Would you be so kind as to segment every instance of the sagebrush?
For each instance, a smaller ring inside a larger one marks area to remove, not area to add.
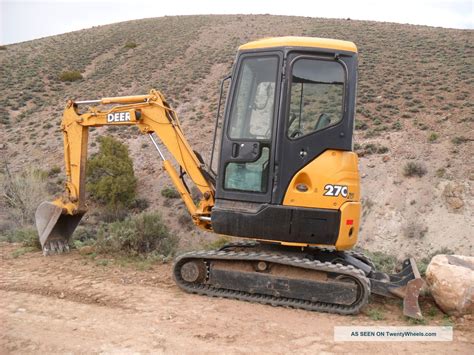
[[[78,71],[63,71],[59,76],[59,80],[66,82],[71,82],[83,79],[83,78],[82,74]]]
[[[160,214],[156,213],[144,213],[124,219],[124,220],[104,225],[99,229],[95,245],[97,252],[108,253],[117,253],[129,256],[145,256],[148,254],[159,255],[165,258],[171,257],[175,254],[178,244],[178,240],[176,236],[170,233],[163,221]]]
[[[417,162],[416,162],[411,161],[406,163],[403,169],[403,175],[407,177],[409,177],[416,176],[421,177],[427,173],[427,170],[424,164]]]
[[[6,163],[4,165],[0,175],[0,184],[2,188],[2,193],[0,197],[0,202],[4,210],[9,216],[12,222],[18,227],[28,226],[33,224],[35,211],[40,202],[48,199],[49,195],[47,185],[47,173],[39,170],[30,169],[20,172],[12,172]]]

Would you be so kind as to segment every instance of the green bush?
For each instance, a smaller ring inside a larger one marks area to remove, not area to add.
[[[356,120],[355,123],[355,129],[358,130],[366,130],[368,127],[367,123],[362,121]]]
[[[203,247],[207,250],[217,250],[221,248],[232,241],[231,238],[224,236],[220,236],[215,240],[211,242],[206,243]]]
[[[383,154],[388,152],[389,148],[379,144],[367,143],[368,144],[360,145],[354,145],[354,148],[360,156],[364,156],[374,154]]]
[[[131,49],[136,48],[138,46],[135,42],[131,41],[127,42],[124,46],[124,48]]]
[[[48,177],[53,177],[58,175],[61,171],[60,167],[56,166],[52,167],[48,172]]]
[[[161,195],[166,198],[173,199],[181,198],[180,197],[180,195],[178,191],[171,187],[166,187],[161,190]]]
[[[461,136],[456,136],[458,137],[454,137],[451,141],[453,144],[458,145],[465,143],[468,141],[469,141],[469,139],[465,137]]]
[[[64,71],[59,75],[59,79],[62,81],[67,82],[71,82],[75,81],[80,80],[83,78],[81,73],[78,71]]]
[[[411,162],[411,161],[406,163],[403,169],[403,175],[409,177],[416,176],[420,177],[426,174],[428,172],[427,171],[424,165],[420,163],[416,162]]]
[[[439,134],[435,132],[431,132],[429,136],[428,137],[428,141],[431,143],[437,141],[438,137],[439,139]]]
[[[397,121],[392,124],[392,129],[396,130],[400,130],[402,129],[402,125],[400,121]]]
[[[37,249],[41,249],[41,247],[36,229],[29,227],[17,229],[7,231],[4,235],[0,236],[0,241],[10,242],[11,243],[21,243],[25,247]]]
[[[105,137],[99,138],[100,147],[98,153],[93,155],[89,160],[87,170],[87,188],[91,195],[92,199],[113,212],[130,207],[136,199],[136,189],[137,181],[134,174],[133,167],[133,163],[130,157],[126,146],[112,137]]]
[[[372,260],[376,267],[377,271],[379,271],[387,273],[392,273],[394,272],[397,265],[397,260],[395,256],[384,253],[379,251],[373,252],[364,251],[363,253],[366,255]]]
[[[176,236],[170,234],[168,229],[162,220],[160,214],[156,213],[144,213],[130,217],[122,221],[118,221],[107,225],[103,225],[98,231],[96,245],[96,251],[103,253],[116,253],[128,256],[146,256],[147,254],[160,255],[165,259],[174,255],[177,249],[178,244],[178,240]]]

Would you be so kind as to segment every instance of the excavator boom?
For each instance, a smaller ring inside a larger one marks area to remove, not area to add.
[[[134,125],[144,134],[148,134],[163,161],[163,165],[184,202],[195,224],[205,229],[210,229],[210,211],[214,204],[214,188],[211,176],[207,174],[205,168],[191,148],[183,134],[177,115],[169,106],[161,93],[155,90],[151,90],[149,95],[145,95],[103,98],[99,100],[75,101],[69,100],[64,111],[61,127],[63,132],[65,168],[67,178],[65,195],[51,202],[43,202],[38,207],[35,216],[39,238],[45,254],[68,250],[68,241],[87,209],[85,198],[85,183],[87,158],[88,128],[108,125]],[[201,193],[202,197],[200,203],[196,205],[178,173],[170,161],[165,159],[164,155],[161,151],[154,135],[158,136],[163,144],[174,158],[182,171],[186,173]],[[79,113],[79,105],[93,105],[84,113]],[[115,105],[107,110],[99,110],[96,105]]]

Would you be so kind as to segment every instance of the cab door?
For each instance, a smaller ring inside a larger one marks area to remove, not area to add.
[[[263,203],[271,202],[274,162],[275,136],[279,91],[280,93],[280,71],[281,55],[277,52],[266,52],[264,53],[244,54],[240,56],[233,74],[234,78],[230,93],[230,101],[226,108],[225,119],[222,136],[216,195],[216,199]]]

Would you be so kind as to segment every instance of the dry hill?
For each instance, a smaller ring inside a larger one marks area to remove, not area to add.
[[[126,22],[0,47],[0,152],[14,173],[31,166],[47,170],[61,165],[62,153],[59,123],[66,98],[93,99],[106,96],[146,93],[152,86],[164,92],[178,111],[192,145],[208,158],[218,95],[219,80],[229,73],[238,45],[266,36],[297,35],[353,40],[359,48],[360,60],[356,133],[356,148],[361,155],[360,163],[364,201],[364,217],[360,245],[371,250],[379,250],[398,255],[426,255],[445,247],[466,254],[473,255],[472,183],[474,179],[473,151],[474,81],[474,32],[470,30],[454,30],[420,26],[348,20],[336,20],[261,15],[257,16],[207,16],[167,17]],[[178,234],[197,236],[186,240],[202,241],[205,235],[189,229],[181,202],[163,198],[159,191],[169,183],[159,168],[160,164],[150,145],[131,128],[122,130],[110,129],[94,129],[91,140],[92,151],[98,134],[114,134],[128,142],[139,180],[141,196],[149,200],[152,208],[160,210]],[[64,70],[80,71],[84,79],[73,82],[63,82],[58,78]],[[2,229],[13,223],[3,216]]]

